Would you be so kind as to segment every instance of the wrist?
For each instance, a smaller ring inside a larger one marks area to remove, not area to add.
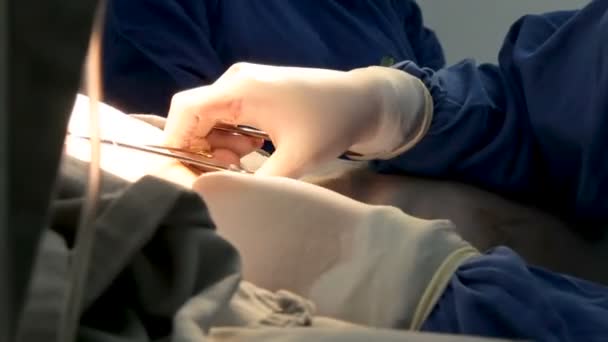
[[[358,142],[351,146],[350,150],[360,155],[353,158],[362,160],[379,159],[390,159],[409,150],[418,143],[427,132],[432,120],[433,106],[433,101],[426,87],[419,79],[400,70],[375,66],[357,70],[361,73],[365,73],[367,91],[376,105],[376,111],[366,127],[369,131],[365,139]]]

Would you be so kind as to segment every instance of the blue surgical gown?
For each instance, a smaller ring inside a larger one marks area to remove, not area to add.
[[[477,65],[470,59],[436,72],[418,66],[413,62],[403,62],[400,68],[420,78],[431,92],[435,107],[434,117],[429,133],[415,148],[392,160],[375,162],[375,169],[384,172],[402,172],[453,179],[463,181],[543,206],[578,224],[582,232],[595,234],[608,230],[608,116],[608,0],[595,0],[580,10],[525,16],[512,26],[500,51],[498,65]]]
[[[571,277],[554,273],[540,268],[527,266],[523,260],[511,250],[505,247],[499,247],[481,256],[476,257],[462,265],[456,272],[428,318],[423,325],[422,330],[435,332],[548,342],[556,341],[565,342],[591,342],[608,341],[608,287]]]
[[[412,0],[109,0],[104,41],[104,65],[105,101],[127,112],[166,114],[172,95],[179,91],[213,82],[231,65],[239,61],[284,65],[329,68],[345,70],[372,65],[379,65],[384,61],[411,60],[422,66],[438,69],[444,65],[443,52],[433,32],[424,27],[419,7]]]

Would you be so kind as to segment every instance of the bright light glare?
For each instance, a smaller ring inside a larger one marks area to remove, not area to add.
[[[135,181],[144,176],[165,167],[170,163],[175,163],[172,159],[147,153],[105,144],[101,145],[101,169],[128,181]],[[110,106],[102,103],[99,108],[101,138],[137,144],[163,144],[163,132],[159,129],[133,118]],[[89,120],[89,100],[87,96],[78,95],[72,112],[67,131],[75,135],[87,136]],[[65,154],[86,162],[90,161],[90,151],[89,142],[81,139],[67,137]]]

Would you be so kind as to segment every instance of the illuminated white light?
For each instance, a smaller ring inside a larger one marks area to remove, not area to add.
[[[105,171],[128,181],[135,181],[148,174],[152,174],[165,168],[169,165],[177,165],[176,161],[170,158],[102,143],[101,150],[101,168]],[[164,140],[164,134],[162,130],[137,119],[133,118],[117,109],[101,102],[99,106],[100,130],[101,138],[141,145],[141,144],[162,145]],[[89,97],[79,94],[76,99],[68,126],[68,132],[75,135],[88,136],[89,114]],[[66,141],[65,153],[70,156],[86,162],[90,161],[90,149],[88,140],[68,137]],[[242,166],[250,170],[256,170],[267,159],[256,152],[242,158]]]
[[[170,163],[175,163],[172,159],[147,153],[105,144],[101,148],[101,169],[128,181],[135,181],[144,176],[165,167]],[[129,116],[113,107],[102,103],[99,108],[101,138],[137,144],[163,144],[163,131]],[[89,100],[87,96],[77,95],[68,126],[68,132],[75,135],[88,136],[89,112]],[[67,137],[65,153],[77,159],[88,162],[90,158],[90,150],[88,140]]]

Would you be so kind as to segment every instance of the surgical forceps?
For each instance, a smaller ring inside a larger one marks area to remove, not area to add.
[[[226,132],[231,133],[235,135],[241,135],[256,138],[262,139],[266,141],[271,141],[270,137],[267,133],[257,129],[251,127],[245,126],[237,126],[221,123],[217,123],[212,129]]]
[[[232,164],[228,166],[217,164],[212,161],[213,155],[207,151],[197,150],[160,145],[142,144],[141,145],[123,142],[111,139],[100,139],[101,143],[140,151],[171,158],[196,168],[203,172],[222,171],[230,171],[247,174],[252,174],[252,172],[240,166]],[[270,137],[266,132],[247,126],[238,126],[220,123],[213,127],[214,130],[222,131],[236,135],[239,135],[271,141]],[[90,140],[90,137],[77,135],[68,133],[69,137]],[[360,156],[360,154],[348,151],[344,155],[355,157]],[[267,152],[259,149],[258,152],[268,156]]]
[[[265,132],[252,127],[244,126],[236,126],[227,124],[219,123],[214,126],[212,129],[226,132],[231,133],[235,135],[241,135],[250,137],[262,139],[266,141],[271,141],[270,136]],[[344,155],[348,157],[361,157],[362,155],[358,153],[350,151],[346,151]],[[267,152],[262,150],[258,150],[258,152],[268,156]]]
[[[100,139],[101,143],[140,151],[171,158],[192,166],[204,172],[219,171],[232,171],[247,174],[251,174],[252,172],[237,165],[233,165],[225,166],[217,164],[211,161],[213,155],[205,151],[187,149],[168,146],[144,144],[139,145],[119,141],[111,139]],[[77,135],[68,133],[68,136],[79,139],[90,140],[90,137]],[[209,159],[208,161],[201,158]]]

